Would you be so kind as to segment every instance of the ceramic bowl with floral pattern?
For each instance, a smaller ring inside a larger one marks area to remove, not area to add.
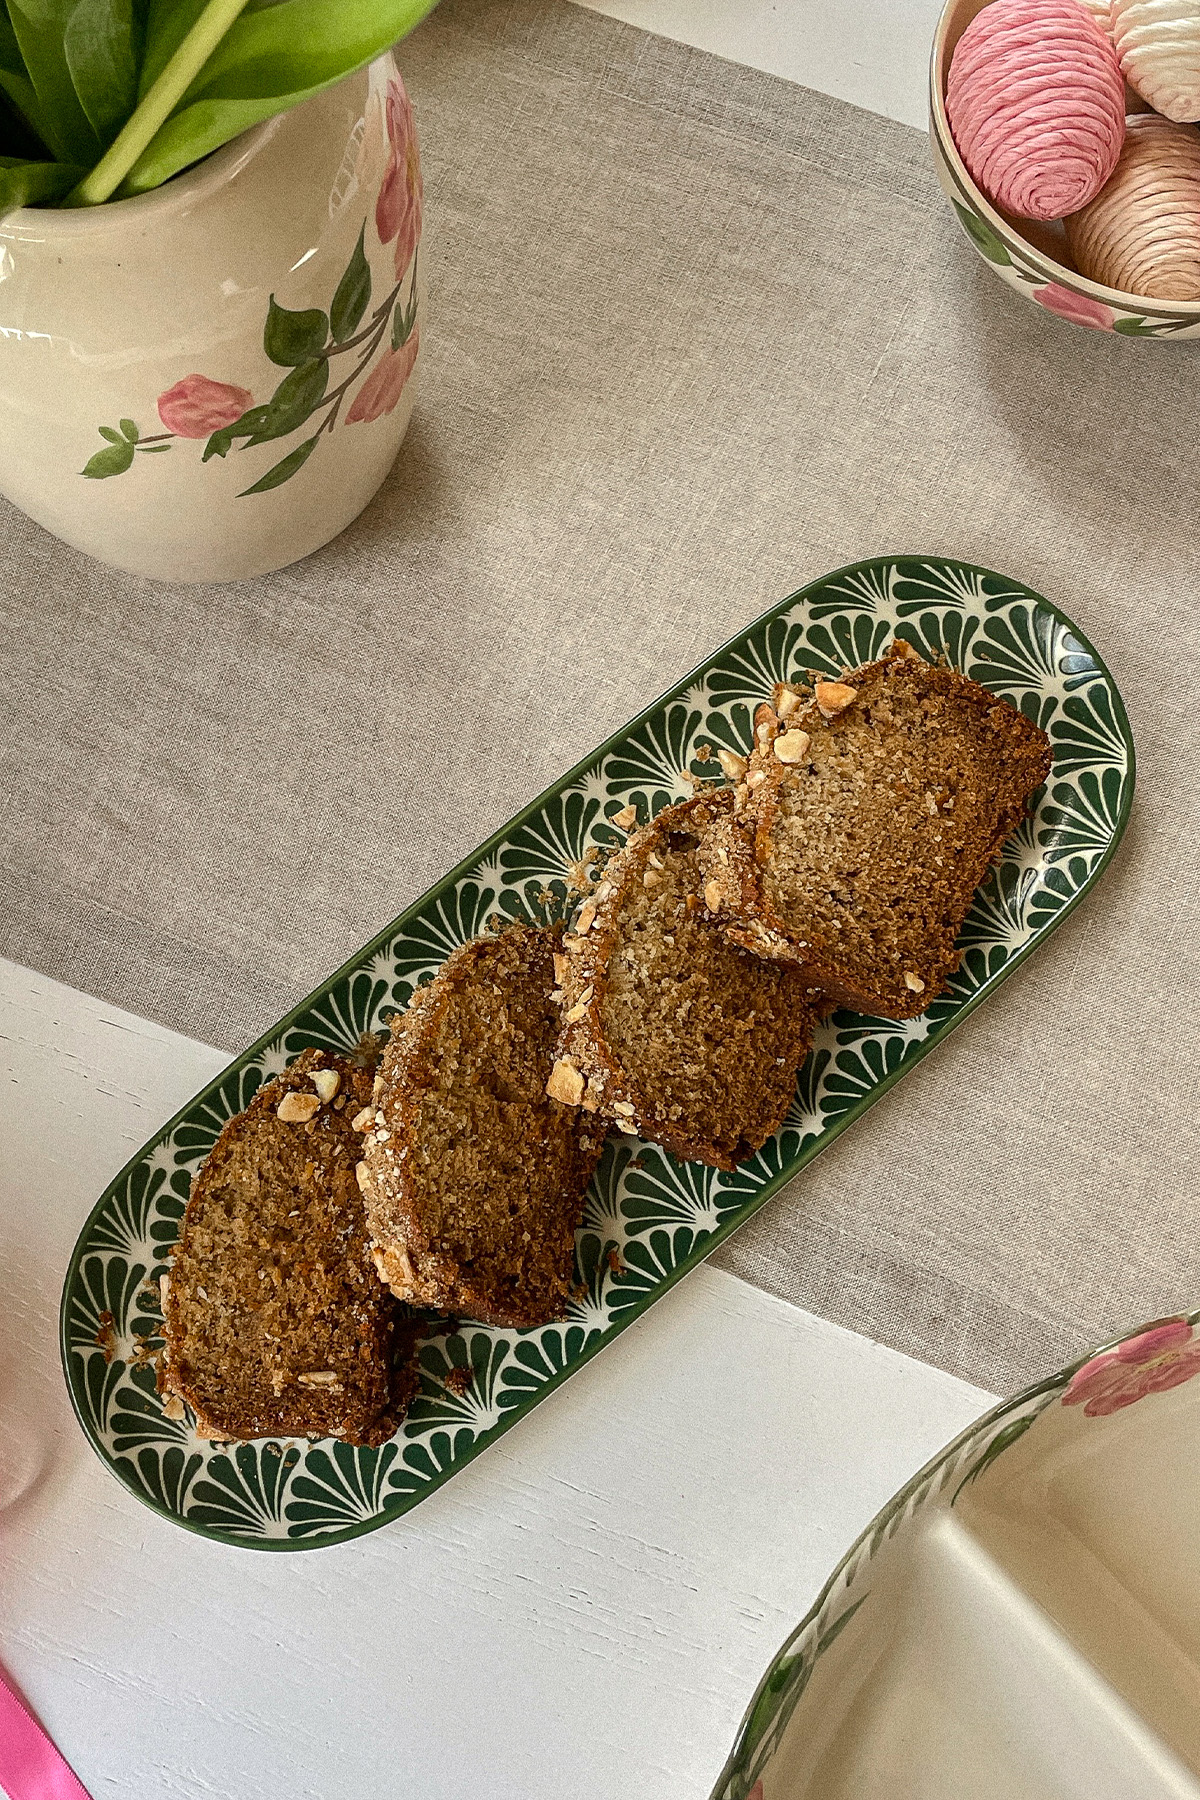
[[[1194,337],[1200,335],[1200,302],[1158,301],[1129,295],[1086,279],[1071,264],[1062,225],[1014,219],[998,211],[974,183],[954,143],[945,106],[946,83],[953,53],[964,31],[989,0],[948,0],[939,19],[930,62],[930,137],[938,178],[962,227],[982,259],[1010,287],[1046,311],[1085,328],[1138,337]],[[1133,98],[1130,109],[1144,110],[1143,103]]]
[[[1200,1556],[1196,1504],[1200,1479],[1200,1310],[1145,1324],[993,1410],[954,1441],[903,1488],[852,1547],[760,1683],[711,1800],[1184,1800],[1200,1797]]]

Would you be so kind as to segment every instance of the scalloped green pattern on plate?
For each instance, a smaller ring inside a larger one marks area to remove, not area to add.
[[[105,1193],[82,1230],[66,1277],[61,1316],[62,1357],[74,1408],[98,1455],[138,1498],[180,1524],[220,1541],[282,1551],[315,1547],[370,1531],[410,1509],[516,1421],[724,1239],[976,1007],[1089,890],[1117,845],[1132,801],[1135,756],[1123,705],[1105,666],[1056,608],[1018,584],[970,565],[933,558],[879,559],[842,568],[773,608],[507,825],[235,1062],[136,1156]],[[777,679],[869,662],[897,633],[1009,699],[1049,732],[1056,756],[1050,781],[978,895],[962,933],[963,962],[951,986],[921,1018],[901,1023],[837,1013],[820,1032],[783,1129],[733,1175],[685,1163],[628,1137],[609,1143],[589,1193],[577,1245],[577,1292],[564,1322],[524,1332],[469,1325],[422,1345],[422,1389],[398,1435],[379,1450],[303,1440],[216,1447],[162,1413],[150,1359],[160,1344],[157,1281],[176,1239],[192,1177],[226,1121],[306,1046],[346,1049],[405,1003],[455,946],[476,935],[493,915],[538,919],[562,913],[571,870],[590,850],[624,841],[611,816],[633,801],[644,817],[685,796],[691,779],[715,774],[715,748],[747,746],[753,707]]]

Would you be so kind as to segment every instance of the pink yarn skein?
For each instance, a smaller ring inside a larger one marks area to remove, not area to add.
[[[1114,45],[1078,0],[993,0],[970,22],[955,50],[947,83],[946,104],[954,140],[974,181],[1002,210],[1031,219],[1054,220],[1081,209],[1100,191],[1116,165],[1125,134],[1124,84]]]

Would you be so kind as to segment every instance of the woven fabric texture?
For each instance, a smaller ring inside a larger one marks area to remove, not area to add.
[[[872,553],[946,553],[1001,569],[1061,603],[1106,655],[1128,703],[1140,753],[1140,798],[1122,851],[1098,893],[1001,992],[721,1253],[723,1266],[789,1299],[995,1389],[1038,1376],[1111,1331],[1200,1300],[1193,1178],[1200,1156],[1195,1087],[1200,811],[1200,543],[1196,531],[1195,349],[1083,332],[1012,295],[978,262],[938,192],[922,134],[554,0],[447,0],[402,51],[425,150],[431,289],[417,416],[393,475],[359,522],[323,552],[267,580],[212,590],[155,585],[98,567],[4,506],[0,590],[0,953],[231,1050],[250,1040],[510,814],[763,608],[830,567]]]

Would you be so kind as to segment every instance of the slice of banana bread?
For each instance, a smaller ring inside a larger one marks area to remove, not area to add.
[[[562,934],[515,923],[496,936],[482,938],[458,949],[394,1024],[373,1103],[358,1119],[366,1145],[358,1169],[378,1270],[397,1296],[413,1304],[512,1328],[530,1326],[561,1316],[571,1287],[574,1241],[586,1190],[607,1133],[597,1121],[545,1093],[558,1026],[554,962]]]
[[[608,866],[594,896],[578,912],[563,968],[563,1024],[550,1091],[607,1116],[621,1129],[667,1146],[680,1157],[731,1170],[779,1128],[794,1094],[798,1069],[811,1044],[814,996],[799,967],[762,959],[729,942],[701,896],[700,844],[714,823],[732,814],[733,795],[726,791],[705,793],[665,810],[632,838]]]
[[[312,1434],[377,1445],[392,1435],[417,1385],[413,1356],[395,1357],[394,1301],[373,1268],[355,1167],[361,1143],[350,1122],[371,1097],[373,1071],[364,1057],[349,1059],[311,1048],[257,1093],[246,1110],[228,1122],[194,1181],[173,1266],[164,1281],[165,1346],[160,1363],[159,1388],[191,1406],[201,1434],[235,1439]]]
[[[924,1011],[959,964],[955,941],[977,887],[1052,766],[1047,736],[1012,705],[949,668],[928,664],[900,640],[886,657],[837,681],[818,681],[811,695],[782,683],[755,714],[755,746],[736,786],[734,808],[700,850],[710,902],[721,910],[731,940],[763,956],[794,963],[835,1002],[866,1014],[902,1019]]]

